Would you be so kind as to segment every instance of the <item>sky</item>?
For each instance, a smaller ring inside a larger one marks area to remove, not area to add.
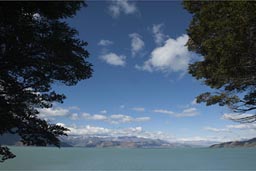
[[[76,86],[68,87],[58,83],[53,85],[53,89],[60,93],[64,93],[67,97],[63,104],[54,104],[54,108],[46,109],[40,109],[40,116],[52,123],[57,123],[70,129],[69,135],[90,136],[135,136],[149,138],[157,138],[173,142],[208,141],[225,141],[247,139],[255,136],[256,124],[239,124],[227,119],[235,116],[228,108],[216,106],[207,106],[195,103],[195,97],[201,93],[212,90],[188,74],[187,69],[189,64],[202,59],[201,55],[190,52],[185,45],[188,39],[186,32],[192,17],[183,7],[180,1],[123,1],[87,1],[87,8],[82,8],[73,19],[66,19],[70,26],[78,30],[79,38],[88,42],[87,50],[91,53],[88,61],[93,64],[93,76],[89,79],[79,82]]]

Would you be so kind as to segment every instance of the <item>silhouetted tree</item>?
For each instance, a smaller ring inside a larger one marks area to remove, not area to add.
[[[202,55],[204,59],[195,63],[190,65],[189,72],[195,78],[203,81],[205,85],[209,86],[214,89],[216,89],[216,93],[205,92],[197,97],[197,102],[204,102],[208,105],[218,104],[221,106],[227,106],[235,112],[240,113],[255,111],[256,107],[256,3],[252,1],[223,1],[219,2],[209,1],[184,1],[183,4],[186,9],[194,16],[187,31],[189,36],[189,40],[187,44],[189,49],[190,50]],[[254,112],[254,116],[246,117],[241,117],[235,120],[242,122],[252,122],[256,121],[256,116]]]
[[[0,136],[6,133],[17,134],[21,137],[22,143],[26,145],[35,145],[44,146],[51,144],[59,146],[60,142],[57,136],[66,135],[67,128],[57,125],[48,123],[38,117],[38,108],[51,108],[53,102],[58,102],[62,103],[65,96],[62,94],[58,94],[52,90],[51,85],[57,81],[69,86],[74,85],[79,81],[91,77],[92,71],[91,64],[84,60],[90,55],[84,48],[88,44],[77,37],[78,32],[67,24],[64,19],[74,16],[81,7],[86,5],[83,1],[61,2],[43,2],[0,2]],[[11,153],[7,147],[0,146],[0,155],[2,155],[2,161],[16,156]]]

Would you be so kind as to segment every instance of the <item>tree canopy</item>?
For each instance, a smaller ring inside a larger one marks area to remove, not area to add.
[[[235,112],[237,113],[254,112],[252,116],[238,118],[237,121],[244,122],[252,122],[256,121],[256,116],[255,112],[256,108],[256,16],[256,2],[242,1],[241,2],[235,1],[184,1],[183,5],[193,16],[192,20],[187,31],[189,38],[187,45],[190,51],[192,51],[202,55],[203,59],[202,61],[197,61],[189,66],[189,72],[195,78],[204,82],[204,84],[216,90],[216,92],[207,92],[202,94],[197,97],[197,102],[204,102],[208,105],[218,104],[221,106],[227,106]]]
[[[84,48],[88,43],[79,39],[77,30],[69,26],[65,21],[66,18],[73,17],[80,8],[87,5],[83,1],[61,2],[0,2],[0,107],[0,136],[6,133],[17,134],[21,137],[21,140],[24,145],[34,145],[45,146],[51,144],[58,146],[61,145],[57,136],[66,135],[67,129],[61,126],[49,123],[38,116],[39,113],[37,109],[42,108],[51,108],[54,101],[62,103],[65,98],[64,94],[59,94],[52,90],[52,84],[56,82],[62,83],[68,86],[75,85],[81,80],[91,77],[92,73],[92,65],[86,61],[89,55],[88,51]],[[16,156],[10,152],[8,148],[0,145],[0,155],[2,155],[2,161]]]

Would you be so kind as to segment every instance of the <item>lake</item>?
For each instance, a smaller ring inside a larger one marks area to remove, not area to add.
[[[77,170],[83,170],[87,171],[91,170],[98,171],[103,170],[112,171],[157,171],[170,170],[191,171],[189,170],[198,171],[202,170],[217,171],[256,171],[256,148],[223,148],[219,149],[201,148],[184,148],[162,149],[129,149],[107,148],[65,148],[43,147],[11,147],[11,150],[18,156],[14,159],[5,161],[4,163],[0,163],[0,170],[64,170],[68,171]]]

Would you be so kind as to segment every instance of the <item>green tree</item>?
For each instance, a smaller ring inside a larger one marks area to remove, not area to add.
[[[197,97],[197,103],[204,102],[208,105],[218,104],[221,106],[227,106],[237,113],[253,112],[256,110],[256,3],[247,1],[236,2],[232,1],[221,1],[216,2],[212,1],[184,1],[183,4],[185,8],[191,13],[193,18],[187,31],[189,38],[187,45],[190,51],[192,51],[202,55],[203,60],[194,63],[189,66],[189,72],[195,78],[204,82],[204,84],[217,91],[213,93],[207,92],[202,94]],[[253,113],[253,116],[247,117],[241,117],[235,120],[237,121],[242,122],[252,122],[256,121],[256,114]]]
[[[51,87],[53,83],[58,82],[62,83],[68,86],[74,85],[79,81],[91,77],[92,72],[91,65],[85,59],[90,55],[85,49],[87,43],[77,38],[78,32],[67,24],[64,19],[69,17],[73,17],[80,8],[86,5],[83,1],[64,2],[42,2],[0,2],[0,136],[6,133],[17,134],[21,137],[22,143],[26,145],[35,145],[44,146],[51,144],[59,146],[60,142],[57,136],[66,135],[67,128],[57,125],[48,123],[38,117],[38,108],[51,108],[54,101],[62,103],[65,98],[64,94],[57,94]],[[15,157],[8,148],[0,145],[0,154],[2,157],[1,161]]]

